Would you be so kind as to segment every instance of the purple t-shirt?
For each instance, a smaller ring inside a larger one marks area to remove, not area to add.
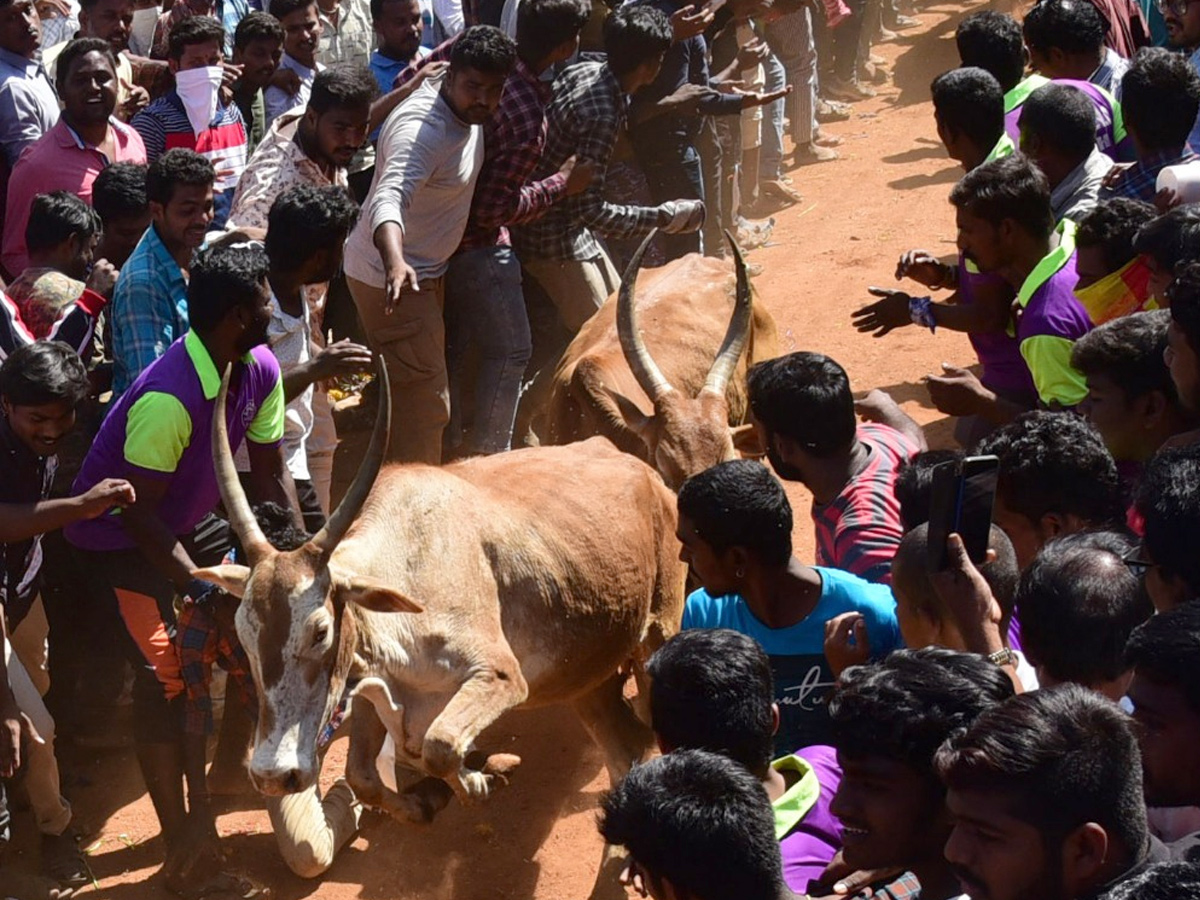
[[[1092,102],[1096,115],[1096,145],[1099,150],[1117,162],[1134,162],[1135,156],[1131,138],[1126,133],[1122,122],[1118,130],[1119,106],[1110,94],[1089,81],[1070,79],[1055,79],[1052,83],[1070,86],[1082,91]],[[1023,101],[1005,114],[1005,129],[1010,138],[1019,146],[1020,136],[1018,123],[1023,105]],[[1022,89],[1020,85],[1014,91]]]
[[[133,475],[166,482],[167,487],[156,513],[175,536],[187,535],[220,501],[212,454],[212,418],[221,379],[200,338],[190,331],[169,347],[164,355],[145,369],[108,413],[74,483],[73,493],[81,494],[105,478],[121,478]],[[263,445],[277,444],[283,435],[285,402],[279,364],[267,346],[258,346],[235,365],[226,410],[230,444],[235,450],[245,438]],[[135,548],[136,544],[123,525],[117,509],[96,519],[76,523],[63,530],[69,541],[80,548],[97,551]]]
[[[1006,396],[1023,394],[1034,397],[1036,393],[1032,378],[1020,352],[1019,343],[1014,336],[1002,332],[970,333],[968,337],[983,368],[981,382],[990,389]],[[1001,276],[969,270],[964,256],[960,252],[958,260],[958,298],[961,305],[970,305],[976,302],[976,290],[982,286],[1002,286],[1006,284]]]
[[[813,745],[798,750],[795,755],[800,757],[811,766],[820,785],[820,796],[795,827],[780,839],[784,878],[789,888],[798,893],[806,893],[810,881],[817,879],[842,845],[841,823],[831,812],[830,807],[842,776],[835,749],[825,745]]]

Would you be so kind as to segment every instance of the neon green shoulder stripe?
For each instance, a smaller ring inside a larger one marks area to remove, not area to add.
[[[168,474],[175,472],[192,435],[193,425],[190,415],[182,402],[172,394],[151,391],[138,398],[127,413],[124,453],[126,461],[141,468]]]
[[[1075,251],[1075,237],[1077,226],[1071,219],[1063,219],[1056,230],[1059,237],[1058,246],[1039,262],[1025,280],[1017,294],[1017,301],[1022,308],[1026,306],[1034,293],[1050,278],[1064,267]]]
[[[1004,109],[1006,114],[1024,103],[1031,93],[1049,82],[1048,78],[1037,74],[1033,74],[1024,79],[1004,95]]]
[[[815,771],[809,763],[801,757],[794,754],[773,761],[772,766],[777,772],[799,772],[800,777],[773,805],[775,820],[776,839],[780,840],[794,829],[808,812],[816,803],[820,795],[820,785]]]

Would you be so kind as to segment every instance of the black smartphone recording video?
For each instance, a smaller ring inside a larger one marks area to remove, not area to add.
[[[979,566],[986,560],[999,465],[999,459],[994,456],[975,456],[940,464],[933,469],[928,540],[929,566],[932,571],[944,570],[949,565],[946,542],[950,533],[959,533],[972,562]]]

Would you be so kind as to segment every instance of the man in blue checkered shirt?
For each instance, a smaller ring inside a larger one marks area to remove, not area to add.
[[[545,150],[531,180],[538,181],[558,171],[570,156],[595,163],[596,175],[589,189],[554,205],[543,217],[513,230],[515,244],[524,269],[554,302],[565,327],[574,334],[616,288],[620,278],[594,233],[623,240],[644,236],[657,226],[669,234],[697,230],[703,222],[703,203],[695,200],[677,200],[646,207],[614,204],[604,200],[604,183],[613,148],[626,120],[626,99],[654,81],[673,36],[666,14],[647,6],[625,6],[610,17],[605,24],[606,62],[584,61],[569,68],[556,80],[552,99],[546,111],[548,127]]]
[[[1125,197],[1150,202],[1155,199],[1158,174],[1164,168],[1197,160],[1197,156],[1188,147],[1188,138],[1200,110],[1200,76],[1184,56],[1159,48],[1140,51],[1122,82],[1123,95],[1122,110],[1126,127],[1136,149],[1137,161],[1110,178],[1109,182],[1101,191],[1100,198]]]

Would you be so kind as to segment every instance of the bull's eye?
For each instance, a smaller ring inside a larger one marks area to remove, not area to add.
[[[312,645],[315,648],[323,645],[327,640],[329,632],[327,626],[321,626],[314,629]]]

